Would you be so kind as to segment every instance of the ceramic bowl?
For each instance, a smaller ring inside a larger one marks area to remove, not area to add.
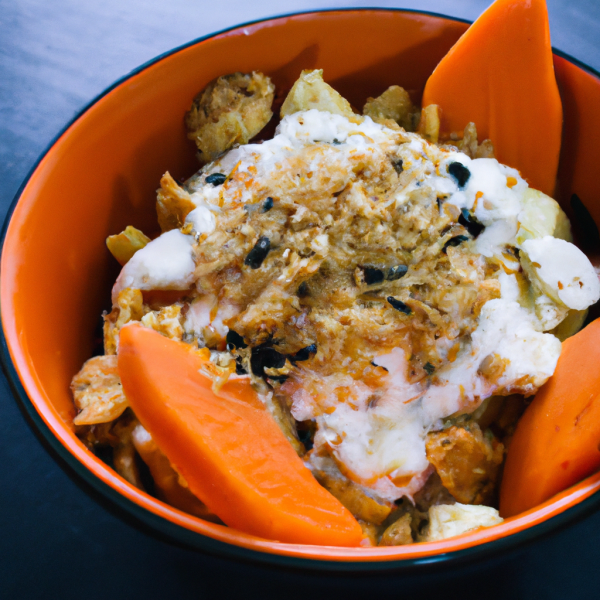
[[[327,81],[355,106],[360,107],[368,96],[377,96],[390,85],[399,84],[419,96],[432,69],[467,28],[469,23],[437,15],[397,10],[364,9],[297,14],[246,24],[193,42],[149,62],[102,93],[71,122],[45,152],[18,193],[5,226],[1,268],[0,295],[4,336],[3,362],[16,395],[50,444],[80,475],[104,495],[155,530],[188,545],[215,554],[301,568],[357,571],[363,570],[416,568],[441,562],[488,556],[535,538],[583,516],[600,505],[600,474],[595,475],[530,511],[495,526],[443,541],[388,548],[341,548],[285,544],[262,539],[185,514],[130,485],[93,454],[76,437],[72,424],[74,409],[68,383],[84,361],[91,356],[95,328],[101,311],[110,305],[109,292],[117,273],[117,264],[105,248],[105,238],[131,224],[145,231],[156,230],[155,191],[166,169],[176,178],[190,176],[197,168],[194,149],[186,137],[182,119],[196,93],[217,76],[233,72],[259,70],[271,76],[279,91],[288,89],[303,69],[322,67]],[[575,191],[600,223],[600,178],[596,175],[600,154],[600,80],[597,73],[556,51],[555,66],[565,111],[564,139],[559,176],[561,202]]]

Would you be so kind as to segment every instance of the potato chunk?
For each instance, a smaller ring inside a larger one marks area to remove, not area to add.
[[[348,101],[323,80],[323,70],[304,70],[299,78],[292,87],[281,108],[281,118],[297,112],[315,109],[341,115],[347,117],[354,117],[355,115]]]
[[[92,357],[83,366],[80,372],[76,374],[72,381],[71,386],[75,404],[80,411],[73,421],[76,426],[104,423],[115,420],[124,412],[128,405],[127,400],[123,392],[117,368],[117,356],[113,355]]]
[[[132,226],[128,226],[124,231],[119,234],[108,236],[106,242],[108,249],[119,263],[123,266],[127,263],[136,252],[146,246],[151,240],[144,233]]]
[[[377,98],[368,98],[362,113],[377,122],[384,120],[391,119],[407,131],[415,131],[419,120],[419,110],[413,105],[408,92],[398,85],[390,87]]]
[[[486,506],[474,506],[458,504],[452,505],[441,505],[432,507],[429,511],[429,524],[420,541],[437,541],[459,535],[483,527],[489,527],[503,522],[496,509]]]
[[[269,77],[259,72],[247,74],[237,72],[214,80],[194,99],[191,109],[186,115],[185,123],[188,130],[188,138],[195,141],[199,151],[198,156],[203,163],[211,162],[235,144],[245,144],[262,130],[272,117],[271,107],[274,97],[275,88]]]
[[[499,467],[503,458],[503,445],[486,438],[477,424],[472,422],[463,427],[452,426],[442,431],[430,433],[427,438],[426,447],[427,457],[436,469],[444,486],[458,502],[465,504],[489,504],[492,500]]]

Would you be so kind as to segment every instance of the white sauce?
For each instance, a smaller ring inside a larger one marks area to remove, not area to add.
[[[132,288],[144,290],[184,290],[190,288],[194,282],[194,272],[195,266],[192,252],[193,236],[185,235],[178,230],[171,230],[163,234],[135,253],[123,268],[112,290],[112,298],[114,304],[120,291],[127,288]]]

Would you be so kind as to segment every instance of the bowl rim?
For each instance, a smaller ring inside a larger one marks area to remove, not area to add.
[[[121,508],[138,522],[150,527],[153,534],[161,533],[170,541],[181,543],[188,548],[207,553],[262,565],[325,571],[348,572],[413,571],[483,559],[503,551],[511,550],[563,529],[574,521],[583,519],[600,508],[600,473],[595,474],[577,484],[577,493],[568,490],[524,514],[541,513],[540,520],[488,541],[477,541],[477,530],[454,539],[465,539],[466,543],[455,549],[432,550],[432,554],[410,557],[377,555],[369,558],[364,554],[341,558],[334,555],[315,557],[293,551],[300,546],[292,544],[277,544],[277,548],[253,548],[216,539],[173,522],[138,504],[101,479],[74,455],[53,432],[25,390],[10,353],[3,321],[0,333],[0,361],[13,395],[35,434],[63,469],[67,466],[103,498]],[[351,12],[388,12],[421,15],[467,24],[473,21],[430,11],[391,7],[346,7],[311,10],[278,14],[234,25],[192,40],[162,53],[142,64],[116,80],[82,107],[56,134],[41,153],[19,187],[7,211],[0,236],[1,252],[3,257],[8,229],[15,209],[26,187],[43,160],[67,131],[95,105],[113,90],[155,64],[183,50],[221,35],[250,26],[292,17]],[[600,72],[581,61],[552,46],[552,53],[600,80]],[[317,549],[328,547],[306,546]],[[292,550],[285,552],[285,545]],[[0,288],[3,279],[0,272]],[[0,314],[5,313],[0,305]]]

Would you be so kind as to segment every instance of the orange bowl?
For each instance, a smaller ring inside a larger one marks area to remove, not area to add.
[[[1,268],[0,293],[4,339],[2,359],[13,390],[45,438],[78,473],[102,493],[159,532],[207,552],[273,564],[334,570],[401,568],[485,556],[524,542],[565,525],[600,505],[600,474],[594,475],[530,511],[491,527],[439,542],[381,548],[342,548],[286,544],[265,540],[185,514],[130,485],[93,454],[77,439],[72,426],[74,411],[69,385],[72,377],[91,354],[95,327],[102,309],[110,305],[110,289],[118,267],[104,246],[105,237],[131,224],[147,232],[156,229],[155,190],[164,171],[168,170],[177,178],[190,176],[197,168],[193,148],[187,140],[182,119],[196,93],[217,76],[231,72],[259,70],[271,76],[279,91],[288,89],[303,68],[323,68],[327,80],[355,106],[362,106],[367,96],[376,96],[393,83],[403,85],[418,99],[431,70],[466,29],[469,23],[437,15],[398,10],[362,9],[297,14],[243,25],[193,42],[149,62],[108,89],[83,110],[52,143],[21,188],[5,224]],[[577,192],[596,221],[600,221],[600,181],[595,173],[600,153],[597,142],[600,137],[600,79],[597,73],[556,51],[555,66],[565,112],[564,138],[559,175],[560,201]]]

